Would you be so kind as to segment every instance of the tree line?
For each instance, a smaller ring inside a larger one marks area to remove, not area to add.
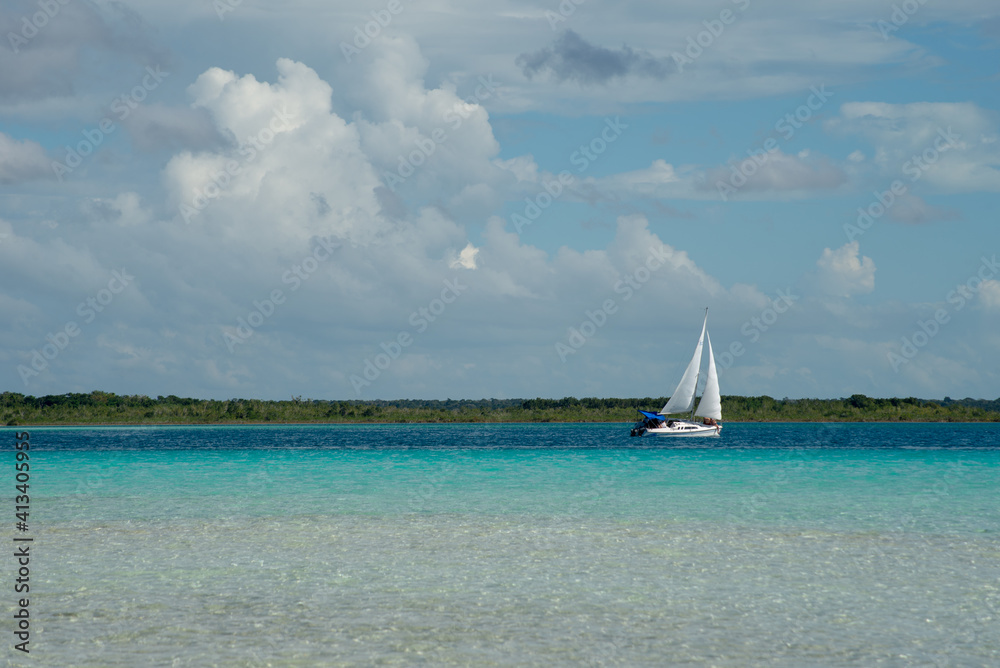
[[[667,397],[622,398],[502,399],[456,400],[317,400],[298,397],[276,401],[250,399],[208,400],[170,396],[121,395],[96,391],[36,397],[12,392],[0,393],[0,425],[142,424],[315,423],[570,422],[632,422],[638,417],[637,409],[657,411],[667,402]],[[750,397],[730,395],[722,397],[723,413],[726,422],[856,422],[861,421],[1000,422],[1000,400],[964,399],[873,398],[860,394],[838,399],[777,399],[767,396]]]

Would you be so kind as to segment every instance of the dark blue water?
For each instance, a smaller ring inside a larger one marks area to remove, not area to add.
[[[887,448],[969,448],[986,450],[1000,448],[1000,425],[959,423],[900,424],[882,423],[747,423],[727,424],[721,438],[684,440],[630,438],[628,424],[457,424],[435,425],[319,425],[120,427],[77,427],[33,428],[33,432],[44,433],[47,446],[54,450],[77,449],[163,449],[352,448],[612,448],[652,449],[840,448],[880,449]],[[22,428],[0,429],[12,435]]]

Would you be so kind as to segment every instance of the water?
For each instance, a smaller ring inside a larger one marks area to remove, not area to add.
[[[627,438],[628,425],[445,425],[110,428],[31,428],[31,656],[23,658],[7,633],[7,665],[82,666],[544,665],[887,666],[1000,666],[1000,425],[729,424],[720,439],[669,441]],[[6,619],[11,620],[17,597],[6,587]],[[15,429],[0,434],[11,460]],[[16,566],[8,555],[1,575],[10,583]]]

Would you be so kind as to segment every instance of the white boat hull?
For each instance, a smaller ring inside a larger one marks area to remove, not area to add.
[[[719,436],[722,426],[717,424],[715,425],[709,425],[681,420],[674,420],[672,425],[660,427],[646,428],[640,436],[679,437],[706,437]]]

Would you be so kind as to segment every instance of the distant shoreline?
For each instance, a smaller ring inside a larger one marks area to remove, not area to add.
[[[411,421],[404,422],[378,421],[350,421],[342,422],[320,421],[305,422],[301,421],[286,422],[272,421],[216,422],[159,422],[155,423],[141,422],[65,423],[37,423],[0,426],[4,429],[76,427],[166,427],[266,426],[284,427],[291,426],[356,426],[431,425],[443,426],[452,425],[458,426],[481,425],[527,425],[531,424],[548,425],[631,425],[635,421],[564,421],[545,420],[541,421]],[[999,420],[956,421],[952,420],[758,420],[748,421],[721,421],[720,425],[771,424],[965,424],[996,424]]]
[[[10,392],[0,393],[0,426],[158,426],[370,424],[449,424],[634,423],[639,417],[638,409],[656,410],[667,402],[668,397],[606,398],[435,400],[318,400],[293,397],[289,400],[269,401],[253,399],[208,400],[171,396],[120,395],[97,391],[37,397]],[[753,423],[957,423],[1000,422],[1000,399],[927,400],[915,398],[874,398],[858,394],[839,399],[777,399],[767,396],[750,397],[730,395],[722,397],[722,424]]]

